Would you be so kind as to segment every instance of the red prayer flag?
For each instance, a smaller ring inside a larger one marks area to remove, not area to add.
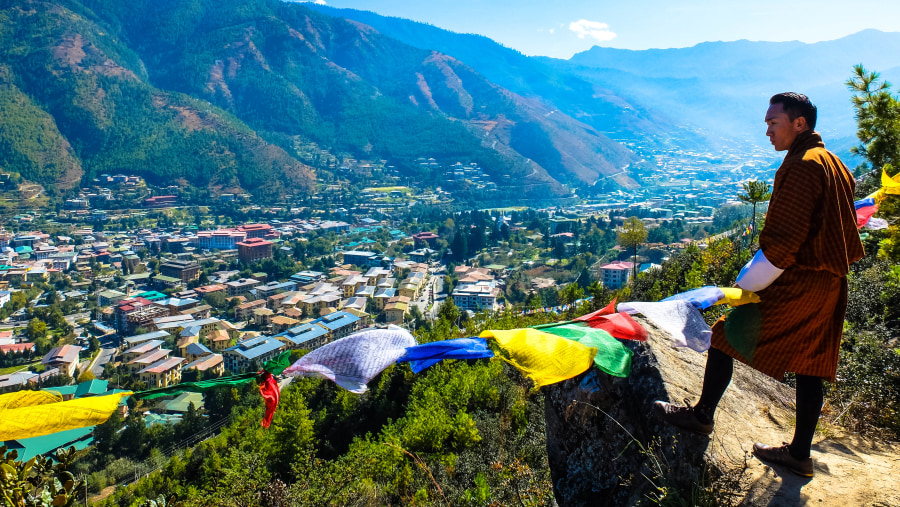
[[[602,329],[608,332],[616,338],[640,341],[646,341],[648,337],[647,331],[626,313],[621,312],[608,315],[597,315],[585,323],[592,328]]]
[[[615,313],[616,301],[615,297],[607,306],[601,309],[591,313],[576,318],[573,320],[580,322],[589,322],[593,319],[599,316],[607,315]]]
[[[879,207],[878,204],[875,204],[870,206],[866,206],[856,210],[857,216],[857,227],[861,228],[866,225],[874,213],[877,212]]]
[[[260,424],[267,429],[270,425],[277,407],[280,397],[280,390],[276,379],[271,373],[265,372],[263,375],[263,380],[260,384],[259,389],[265,403],[265,414]]]

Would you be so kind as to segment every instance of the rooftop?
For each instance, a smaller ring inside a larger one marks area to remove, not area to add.
[[[247,359],[252,359],[281,348],[284,345],[279,341],[271,337],[263,336],[259,336],[239,343],[232,347],[225,349],[225,352],[230,352]]]
[[[163,373],[172,369],[180,365],[184,360],[184,358],[178,357],[170,357],[172,358],[163,359],[158,361],[143,369],[138,373]]]

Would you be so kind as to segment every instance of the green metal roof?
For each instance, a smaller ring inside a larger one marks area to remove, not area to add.
[[[79,428],[31,438],[5,441],[5,443],[9,448],[18,450],[19,455],[19,459],[24,461],[38,455],[42,455],[53,451],[61,447],[75,446],[78,450],[83,449],[90,445],[93,441],[92,433],[94,426]]]
[[[81,383],[76,386],[75,397],[79,398],[84,396],[99,395],[106,393],[108,386],[108,380],[103,380],[93,379],[95,380],[86,381]]]
[[[70,395],[75,395],[78,385],[68,385],[67,386],[63,386],[44,388],[40,390],[44,391],[53,392],[58,392],[61,396]]]
[[[184,413],[188,411],[190,403],[194,403],[195,409],[202,409],[204,405],[204,400],[202,393],[185,392],[173,399],[164,401],[157,404],[156,408],[161,411],[170,412]]]

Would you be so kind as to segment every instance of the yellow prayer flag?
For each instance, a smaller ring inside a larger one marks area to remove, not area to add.
[[[865,197],[874,199],[876,204],[880,204],[883,200],[885,195],[885,191],[884,187],[883,187],[870,194]]]
[[[0,408],[0,441],[35,437],[72,429],[96,425],[105,422],[117,408],[123,396],[130,396],[133,392],[123,392],[109,395],[89,397],[51,403],[25,405],[17,404],[15,408]],[[36,397],[30,401],[39,401]],[[1,401],[0,407],[5,407]]]
[[[34,391],[26,390],[0,395],[0,410],[7,409],[13,409],[23,407],[39,405],[50,403],[55,403],[63,401],[62,397],[58,392],[42,391]]]
[[[883,168],[881,179],[882,189],[885,193],[897,195],[900,194],[900,173],[896,174],[892,179]]]
[[[591,367],[597,349],[557,336],[546,333],[536,329],[525,329],[501,330],[489,330],[481,333],[481,338],[494,338],[497,342],[509,355],[509,359],[500,357],[521,371],[539,387],[566,380],[582,373]]]
[[[714,304],[716,305],[727,304],[734,307],[750,303],[760,303],[760,298],[756,293],[739,288],[730,287],[732,288],[719,288],[725,296]]]

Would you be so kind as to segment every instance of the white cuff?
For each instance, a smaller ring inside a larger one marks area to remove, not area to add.
[[[767,259],[763,253],[762,249],[759,249],[755,255],[742,269],[737,278],[736,284],[743,289],[754,292],[762,290],[767,287],[785,271],[776,267]]]

